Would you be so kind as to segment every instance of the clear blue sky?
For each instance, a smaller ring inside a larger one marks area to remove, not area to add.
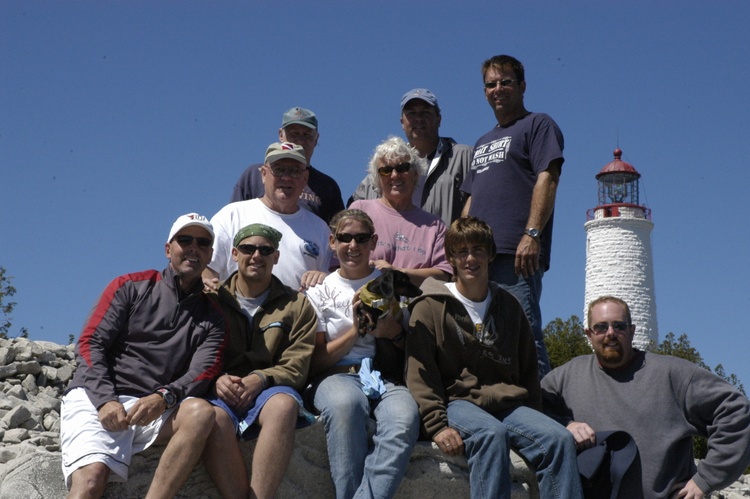
[[[500,52],[517,56],[527,67],[526,108],[550,114],[564,130],[566,159],[557,203],[552,267],[545,278],[542,302],[544,321],[583,314],[586,211],[597,203],[596,173],[609,161],[616,146],[642,174],[641,198],[653,211],[653,242],[659,333],[686,333],[711,367],[721,362],[750,388],[749,338],[750,288],[747,145],[750,71],[750,3],[745,1],[589,2],[492,2],[355,2],[37,1],[0,3],[0,266],[6,267],[17,289],[14,327],[27,327],[31,338],[67,343],[69,334],[77,335],[92,305],[107,282],[121,273],[166,266],[163,245],[173,219],[192,210],[211,216],[227,202],[238,175],[250,163],[260,161],[267,145],[275,140],[282,113],[293,105],[310,108],[319,115],[321,137],[312,164],[335,177],[347,198],[361,178],[372,149],[390,134],[400,135],[399,100],[411,87],[430,87],[438,96],[443,112],[441,133],[471,145],[495,123],[483,96],[480,63]]]

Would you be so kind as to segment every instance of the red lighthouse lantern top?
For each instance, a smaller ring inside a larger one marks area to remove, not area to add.
[[[621,160],[622,154],[622,149],[616,148],[613,153],[614,155],[614,160],[603,167],[601,171],[596,176],[597,179],[605,175],[616,173],[628,174],[636,179],[640,178],[640,173],[630,164]]]
[[[641,208],[646,218],[650,218],[650,210],[639,203],[639,183],[640,173],[630,164],[622,160],[622,150],[618,148],[614,150],[614,160],[603,167],[596,177],[598,184],[598,206],[593,211],[604,209],[605,217],[619,216],[621,207],[628,207]],[[593,213],[589,213],[590,219]]]

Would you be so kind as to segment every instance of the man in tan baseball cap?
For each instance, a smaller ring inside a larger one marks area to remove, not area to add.
[[[308,210],[301,209],[299,201],[309,177],[309,169],[303,147],[289,142],[275,142],[268,146],[265,156],[265,163],[259,168],[264,188],[263,196],[255,199],[231,203],[220,210],[211,220],[216,234],[213,257],[203,275],[204,281],[209,288],[216,288],[221,280],[228,278],[237,268],[237,262],[231,258],[234,236],[241,228],[258,222],[274,228],[284,236],[280,243],[280,262],[274,269],[274,274],[286,285],[294,289],[304,288],[323,280],[321,275],[328,272],[332,253],[328,243],[329,230],[326,222]]]
[[[319,126],[317,116],[310,110],[299,107],[292,107],[283,114],[281,127],[278,131],[279,142],[288,142],[302,146],[309,168],[309,176],[307,184],[303,189],[299,202],[301,207],[310,211],[317,215],[327,222],[331,219],[333,215],[344,208],[340,189],[336,181],[332,177],[313,167],[310,163],[314,152],[318,144],[319,134]],[[239,178],[234,188],[231,199],[232,202],[247,200],[263,196],[264,192],[260,164],[253,164],[246,169]]]

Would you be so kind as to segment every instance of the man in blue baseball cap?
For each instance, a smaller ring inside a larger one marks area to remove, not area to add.
[[[427,171],[423,172],[413,194],[413,204],[441,218],[447,226],[459,216],[467,196],[460,191],[460,187],[469,170],[472,157],[472,150],[470,146],[457,144],[454,139],[438,136],[442,117],[438,101],[433,92],[425,88],[415,88],[405,93],[401,100],[401,112],[400,121],[406,138],[410,145],[416,148],[420,156],[427,159]],[[360,199],[373,199],[380,197],[366,177],[360,184],[350,198],[348,204]]]

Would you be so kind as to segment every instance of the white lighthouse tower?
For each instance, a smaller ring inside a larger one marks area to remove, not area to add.
[[[650,209],[639,203],[639,183],[640,173],[630,164],[621,160],[622,152],[618,147],[614,152],[614,161],[606,165],[596,176],[598,183],[598,206],[587,211],[586,234],[586,269],[584,319],[586,324],[588,304],[599,296],[610,295],[623,299],[631,308],[632,321],[636,326],[634,346],[643,350],[650,341],[658,342],[658,335],[652,251],[650,235],[653,227]]]

